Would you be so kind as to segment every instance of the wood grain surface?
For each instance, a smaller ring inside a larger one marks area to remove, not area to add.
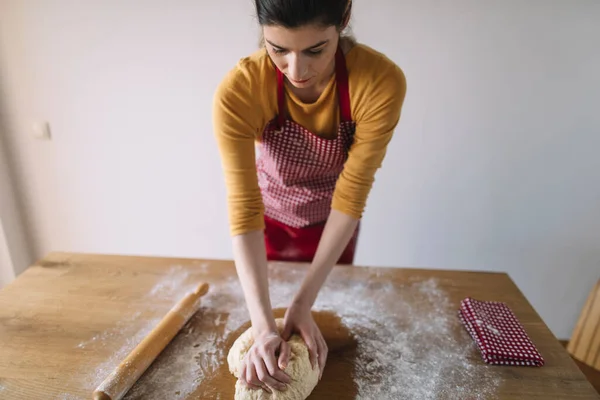
[[[572,336],[567,348],[571,355],[578,360],[595,369],[600,371],[600,279],[591,291],[573,332]]]
[[[246,319],[225,335],[223,320],[232,319],[232,313],[245,317],[245,307],[239,293],[232,297],[224,283],[235,279],[235,269],[232,262],[165,258],[53,253],[31,267],[12,283],[0,291],[0,399],[90,399],[96,386],[151,329],[185,293],[185,289],[204,281],[223,293],[209,292],[213,299],[197,313],[134,387],[127,398],[161,398],[158,393],[169,385],[173,386],[172,398],[201,399],[233,399],[235,380],[229,372],[224,358],[231,343],[249,325]],[[494,376],[496,384],[492,393],[474,395],[470,398],[511,399],[600,399],[563,348],[509,277],[505,274],[479,272],[357,267],[336,267],[331,277],[337,284],[350,286],[367,283],[365,295],[374,294],[381,285],[392,283],[399,286],[434,279],[450,310],[457,310],[460,300],[468,296],[481,300],[504,301],[511,307],[546,360],[543,368],[518,367],[492,367],[484,365],[475,347],[471,346],[465,354],[465,362]],[[315,313],[316,318],[331,349],[324,377],[309,399],[355,399],[359,390],[355,379],[364,372],[355,364],[357,333],[346,328],[334,310]],[[288,278],[301,279],[304,265],[280,264],[270,266],[270,278],[286,273]],[[471,340],[460,324],[453,322],[451,339],[466,343]],[[210,308],[220,298],[227,310]],[[433,398],[452,398],[439,392]],[[390,301],[380,307],[394,307],[394,300]],[[214,347],[207,346],[206,337],[212,340]],[[366,310],[377,318],[377,310]],[[275,315],[282,315],[284,309],[277,309]],[[470,382],[471,387],[477,389],[478,382]],[[412,301],[404,294],[403,301]],[[403,398],[395,395],[388,398]]]

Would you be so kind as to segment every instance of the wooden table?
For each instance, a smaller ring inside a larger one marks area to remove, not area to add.
[[[316,317],[331,350],[323,378],[310,399],[355,399],[359,393],[365,398],[372,398],[599,399],[598,395],[507,274],[488,273],[352,267],[336,267],[319,297]],[[0,292],[0,399],[89,399],[93,390],[183,295],[200,281],[208,281],[212,288],[203,300],[203,306],[127,395],[127,399],[233,399],[235,379],[228,372],[226,360],[228,347],[248,325],[246,311],[233,264],[227,261],[216,261],[52,253],[35,264]],[[508,303],[546,360],[544,368],[485,366],[473,342],[455,317],[459,302],[467,296],[482,300],[494,300]],[[270,269],[273,306],[283,306],[301,279],[305,265],[271,264]]]

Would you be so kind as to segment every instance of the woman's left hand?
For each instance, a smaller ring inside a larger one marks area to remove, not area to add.
[[[320,330],[313,319],[311,312],[310,307],[304,306],[298,303],[293,303],[287,310],[284,319],[284,329],[281,336],[287,342],[293,333],[298,333],[305,342],[308,348],[311,365],[314,370],[318,361],[319,373],[319,380],[321,379],[327,358],[328,352],[328,347]]]

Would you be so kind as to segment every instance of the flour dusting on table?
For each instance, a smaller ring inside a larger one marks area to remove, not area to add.
[[[175,295],[180,295],[185,282],[189,276],[189,272],[180,266],[175,266],[170,268],[169,272],[165,277],[155,284],[149,293],[150,298],[158,296],[159,297],[171,298]]]
[[[479,359],[468,359],[475,347],[468,335],[455,335],[456,329],[460,329],[455,309],[439,286],[436,280],[427,280],[396,288],[391,282],[377,284],[377,289],[368,291],[374,295],[367,299],[359,293],[374,283],[368,282],[352,288],[353,295],[345,294],[343,282],[328,288],[320,303],[325,308],[342,309],[342,320],[356,335],[359,347],[356,378],[359,399],[492,399],[499,381],[490,367],[482,364]],[[378,305],[390,303],[383,300],[387,297],[397,300],[393,309],[387,309]]]
[[[472,341],[457,319],[457,305],[451,303],[437,280],[414,280],[399,286],[386,278],[383,272],[374,272],[372,279],[351,280],[343,268],[333,270],[319,296],[314,309],[334,312],[356,337],[357,345],[354,376],[358,399],[494,399],[496,389],[501,383],[493,368],[482,363]],[[211,377],[225,364],[228,349],[225,341],[249,320],[238,278],[231,277],[212,282],[208,293],[202,300],[202,308],[189,322],[124,398],[129,400],[154,398],[183,399],[196,392],[203,381]],[[282,265],[270,265],[271,302],[274,308],[287,307],[304,275],[304,271]],[[185,292],[194,288],[198,282],[189,279],[185,269],[174,267],[150,292],[149,297],[165,297],[176,302]],[[144,328],[130,336],[120,350],[97,370],[100,383],[152,328],[160,320],[144,322]],[[81,344],[82,349],[110,339],[114,335],[108,332]],[[203,387],[202,398],[225,399],[217,390]],[[273,267],[279,269],[276,280]]]
[[[500,381],[494,372],[493,368],[482,363],[475,349],[475,345],[460,325],[456,312],[456,305],[451,303],[435,279],[414,282],[401,286],[395,285],[389,280],[366,280],[349,284],[338,269],[333,272],[320,293],[314,308],[318,310],[331,310],[339,315],[343,322],[354,334],[358,342],[357,370],[354,378],[358,388],[358,399],[493,399]],[[271,283],[274,291],[272,297],[274,307],[286,306],[296,288],[292,285],[279,285]],[[394,308],[389,308],[390,301],[394,301]]]
[[[126,319],[117,322],[112,328],[94,335],[89,339],[81,342],[76,346],[77,350],[84,352],[88,350],[93,351],[107,351],[112,348],[114,342],[122,343],[116,351],[111,351],[105,362],[93,368],[94,374],[86,377],[84,384],[85,388],[91,392],[97,388],[127,356],[153,329],[161,321],[162,317],[147,318],[139,309]],[[193,287],[185,287],[184,283],[190,273],[181,266],[174,266],[169,269],[166,275],[162,277],[153,287],[147,296],[148,303],[162,312],[163,317],[178,300]],[[167,300],[167,306],[156,305],[151,301],[158,297],[162,300]],[[69,397],[60,397],[61,400],[72,399]]]
[[[210,283],[210,291],[202,298],[201,309],[189,322],[158,358],[144,375],[129,392],[125,398],[126,400],[154,398],[184,399],[195,391],[204,379],[214,374],[221,365],[226,362],[226,356],[224,342],[229,334],[248,320],[240,285],[236,278],[231,277],[224,281]],[[210,393],[210,398],[219,399],[221,395],[216,392]],[[219,334],[215,334],[215,327],[218,328]]]

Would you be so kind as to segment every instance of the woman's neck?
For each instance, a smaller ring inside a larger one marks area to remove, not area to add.
[[[325,72],[319,81],[310,87],[306,88],[297,88],[291,84],[286,80],[287,88],[301,101],[308,104],[315,103],[319,99],[321,95],[328,85],[332,77],[335,73],[335,58],[330,64]]]

